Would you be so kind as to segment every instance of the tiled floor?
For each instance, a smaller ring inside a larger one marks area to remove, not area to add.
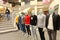
[[[0,40],[33,40],[32,36],[27,37],[29,36],[26,34],[24,35],[22,31],[14,31],[16,32],[11,32],[0,34]],[[58,40],[60,40],[60,32],[58,32],[57,39]],[[46,40],[48,40],[48,36],[46,32],[45,31]]]
[[[21,31],[14,31],[16,32],[12,32],[0,34],[0,40],[33,40],[31,36],[29,38],[26,33],[24,36]]]
[[[14,31],[16,32],[11,32],[0,34],[0,40],[33,40],[33,37],[31,36],[28,37],[27,33],[25,34],[21,31]],[[56,33],[59,34],[57,36],[57,40],[60,40],[60,31]],[[48,35],[46,31],[45,34],[46,40],[48,40]]]

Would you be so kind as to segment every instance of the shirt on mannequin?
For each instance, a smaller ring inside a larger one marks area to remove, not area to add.
[[[37,26],[41,28],[44,28],[45,26],[45,22],[46,16],[42,13],[43,14],[39,14],[37,17]]]
[[[51,14],[50,15],[48,22],[48,29],[54,30],[53,29],[53,21],[52,17],[53,13]]]
[[[30,25],[30,15],[26,15],[25,18],[25,25]]]
[[[37,16],[36,15],[32,15],[30,20],[30,24],[36,26],[37,22]]]

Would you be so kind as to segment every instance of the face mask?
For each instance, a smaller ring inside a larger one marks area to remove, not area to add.
[[[49,10],[49,14],[52,14],[53,12],[53,10]]]

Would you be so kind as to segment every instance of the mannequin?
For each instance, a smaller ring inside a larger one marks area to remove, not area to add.
[[[20,30],[20,28],[18,22],[19,15],[16,15],[15,20],[18,30]]]
[[[21,16],[22,18],[22,14],[20,12],[19,15],[18,21],[20,29],[22,30],[22,26],[21,23],[22,23],[21,20],[22,22]]]
[[[48,30],[49,40],[56,40],[57,29],[58,31],[59,29],[59,15],[57,15],[55,14],[53,9],[52,9],[49,11],[50,15],[47,15],[46,20],[46,26]]]
[[[25,21],[24,16],[25,18],[24,13],[25,12],[21,12],[20,17],[21,15],[21,27],[22,25],[21,29],[24,33],[25,35],[26,31],[25,26]]]
[[[28,11],[26,14],[25,12],[25,22],[26,30],[28,34],[29,37],[31,35],[30,26],[30,15],[28,15]]]
[[[32,23],[30,24],[36,26],[37,22],[37,16],[35,15],[35,11],[32,11],[31,20],[30,22]]]
[[[46,17],[45,14],[44,14],[42,9],[40,9],[38,13],[39,13],[37,17],[37,24],[39,32],[41,39],[41,40],[45,40],[44,33],[43,29],[45,28],[45,21]]]
[[[36,29],[37,21],[37,16],[35,15],[35,11],[33,9],[30,21],[31,29],[31,33],[34,39],[35,40],[37,39]]]

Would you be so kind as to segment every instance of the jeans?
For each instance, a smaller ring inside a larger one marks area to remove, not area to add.
[[[33,36],[34,40],[38,40],[35,27],[37,27],[32,25],[31,26],[31,35]]]
[[[20,22],[19,25],[20,30],[22,30],[22,26]]]
[[[21,26],[21,30],[25,33],[26,33],[25,24],[21,24],[22,28]]]

